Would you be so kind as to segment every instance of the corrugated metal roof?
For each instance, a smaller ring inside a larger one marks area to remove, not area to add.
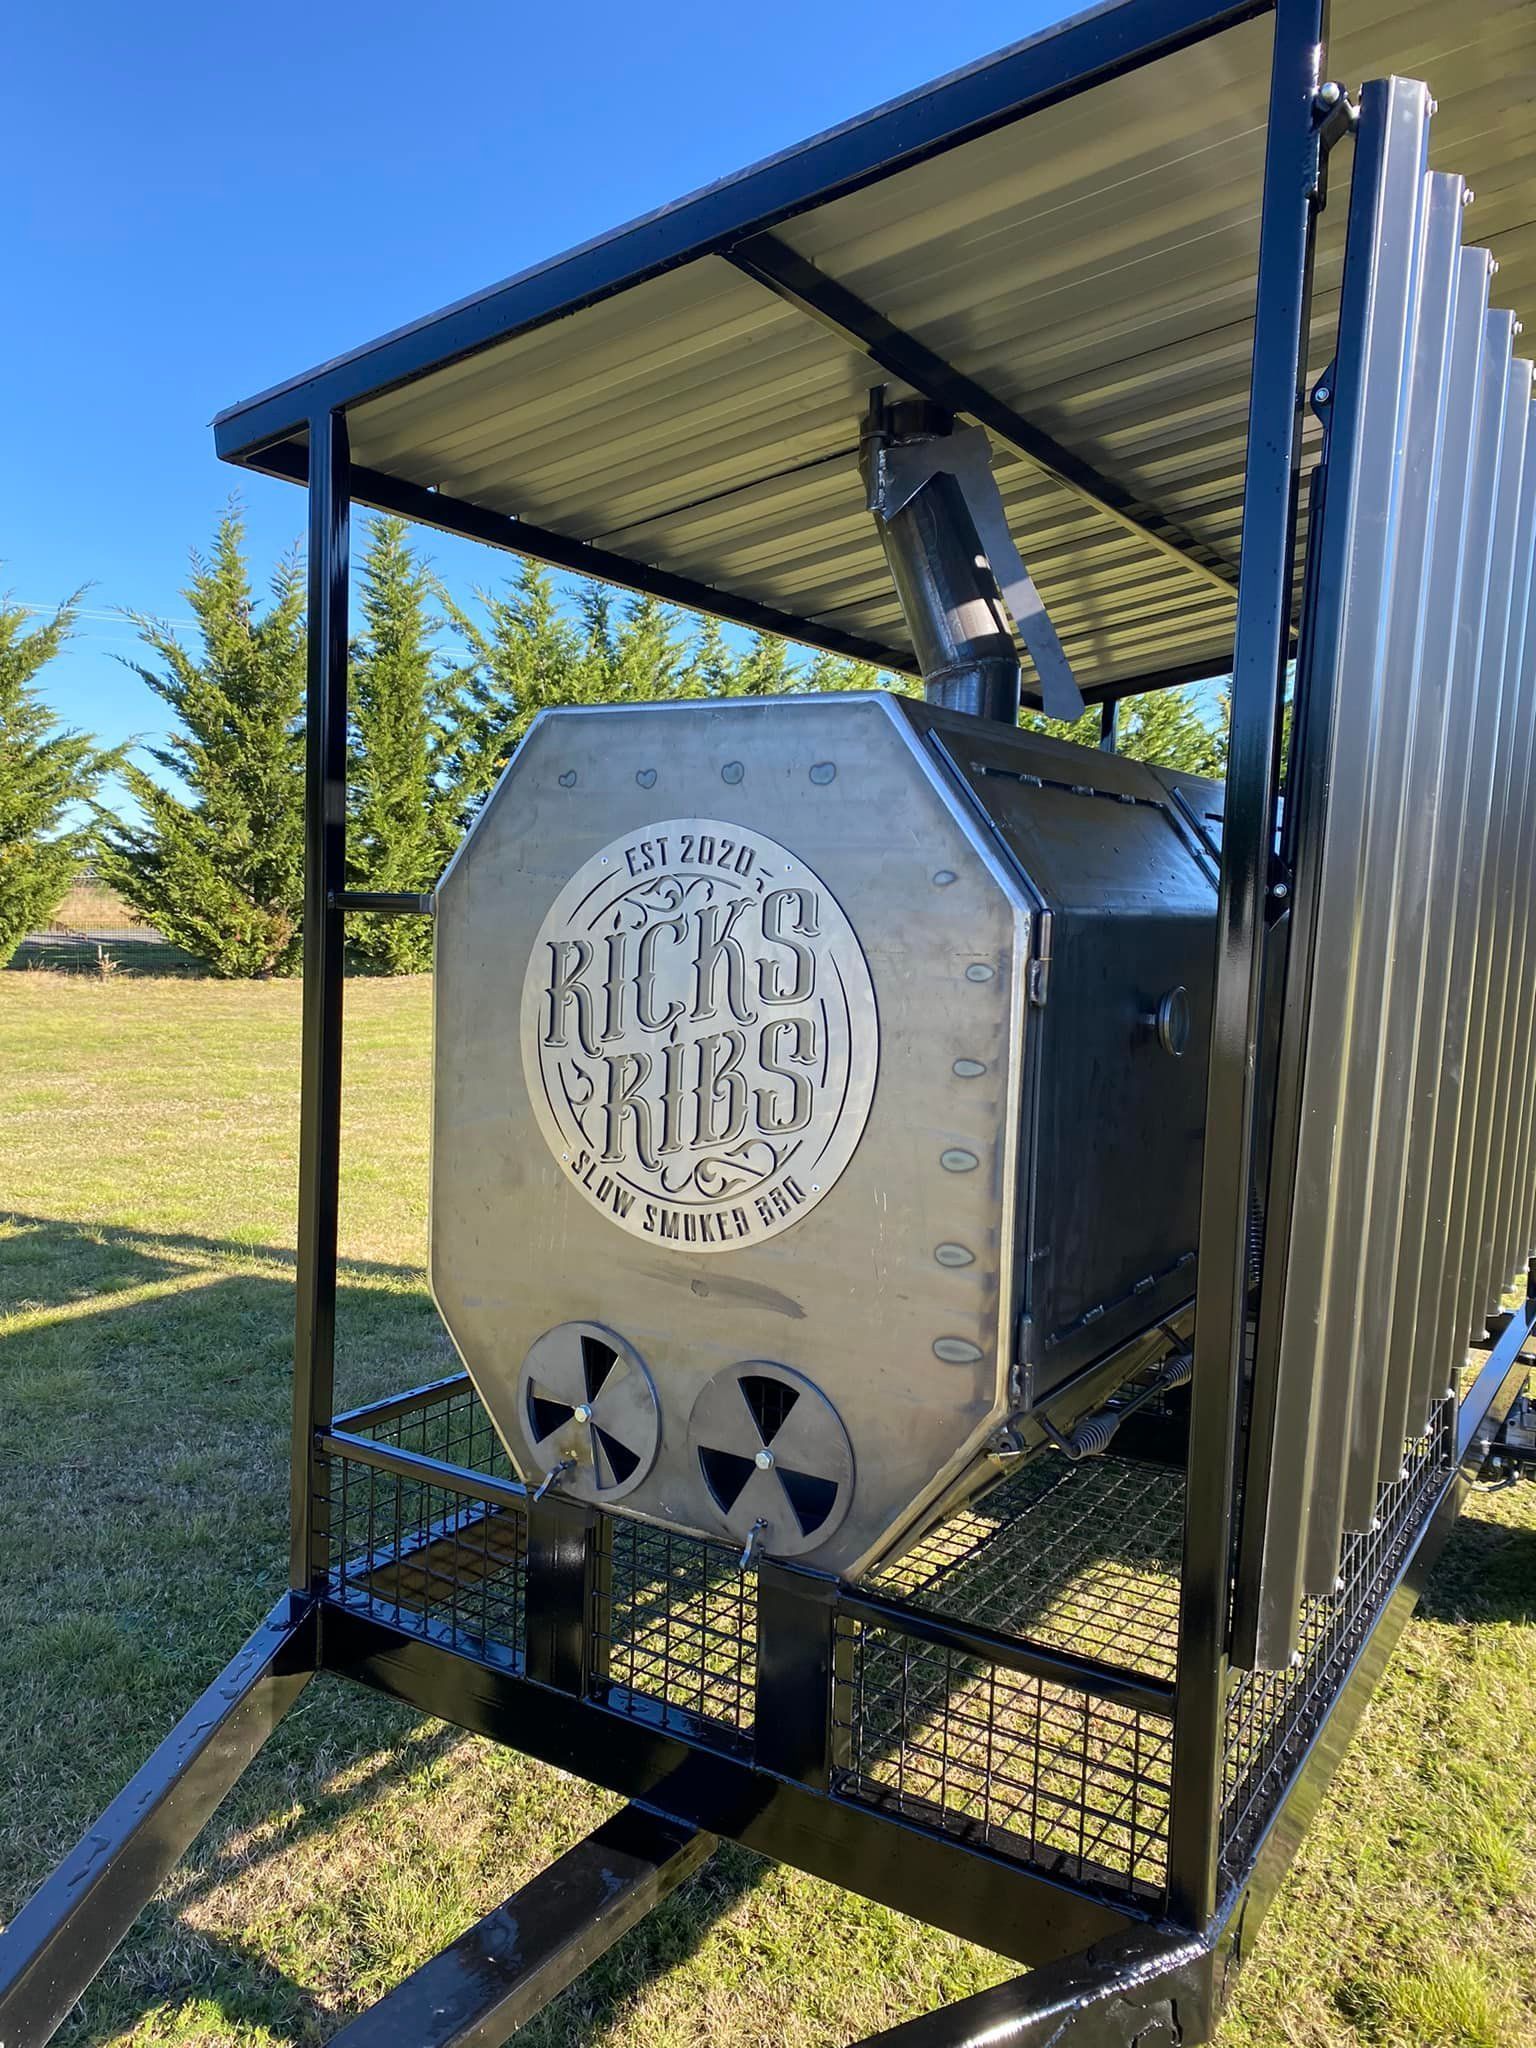
[[[864,500],[855,460],[859,415],[875,371],[861,350],[716,252],[770,222],[780,243],[1150,509],[1147,524],[1174,522],[1189,558],[993,437],[997,472],[1014,533],[1085,688],[1165,670],[1209,675],[1229,660],[1239,531],[1271,20],[1250,17],[999,126],[996,93],[1024,102],[1073,48],[1156,38],[1174,0],[1131,0],[1043,37],[220,418],[220,451],[257,466],[282,467],[257,442],[287,442],[315,404],[346,404],[354,464],[798,620],[810,634],[853,636],[909,661],[911,650]],[[1439,97],[1434,156],[1478,188],[1474,231],[1500,258],[1503,302],[1536,315],[1536,9],[1530,0],[1473,0],[1458,8],[1336,0],[1328,73],[1352,84],[1388,69],[1425,78]],[[1337,305],[1347,150],[1337,151],[1318,261],[1313,368],[1326,364]],[[968,138],[945,146],[943,119],[969,114]],[[814,196],[825,163],[832,196]]]

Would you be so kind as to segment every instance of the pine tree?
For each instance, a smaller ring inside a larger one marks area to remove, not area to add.
[[[442,721],[448,694],[434,660],[428,605],[436,583],[411,548],[404,520],[376,518],[361,569],[359,600],[362,628],[351,657],[348,860],[350,887],[422,894],[433,888],[456,840],[455,804],[442,775],[449,742]],[[362,914],[348,920],[348,943],[353,955],[374,971],[393,974],[425,971],[432,963],[432,932],[427,920]]]
[[[184,796],[133,764],[123,771],[144,821],[113,828],[102,870],[146,919],[222,977],[255,977],[294,972],[301,955],[304,771],[302,721],[306,651],[303,572],[296,555],[282,561],[271,580],[271,603],[260,617],[254,607],[239,511],[231,507],[219,524],[210,558],[195,555],[186,593],[202,643],[194,655],[164,623],[131,614],[145,646],[160,665],[128,664],[170,709],[179,728],[150,755],[187,792]]]
[[[1116,751],[1132,759],[1219,779],[1226,770],[1226,723],[1210,724],[1183,689],[1167,689],[1122,700],[1117,718]],[[1084,745],[1097,746],[1100,735],[1100,712],[1092,706],[1075,722],[1057,721],[1027,710],[1020,715],[1021,727]]]
[[[468,647],[469,660],[459,680],[444,767],[459,825],[466,825],[489,794],[511,754],[541,708],[589,701],[583,693],[607,667],[606,612],[588,622],[587,636],[561,611],[552,576],[537,563],[524,559],[505,593],[476,592],[487,619],[483,627],[451,599],[444,598],[445,613]]]
[[[35,687],[35,678],[66,642],[75,621],[78,593],[42,625],[25,632],[26,611],[0,600],[0,966],[8,959],[22,937],[50,919],[94,837],[94,826],[66,828],[63,819],[69,806],[90,804],[102,776],[118,759],[97,749],[89,736],[60,726]]]
[[[776,635],[759,633],[754,635],[748,650],[739,660],[731,676],[726,694],[735,695],[774,696],[792,693],[805,687],[805,679],[791,664],[789,643]]]
[[[803,675],[798,679],[796,687],[809,692],[858,692],[895,687],[893,679],[870,663],[817,650]]]

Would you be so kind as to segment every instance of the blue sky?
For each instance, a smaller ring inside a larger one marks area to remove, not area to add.
[[[1068,10],[1057,0],[938,7],[913,1],[779,0],[772,7],[446,4],[156,4],[133,9],[86,0],[75,6],[24,5],[11,18],[0,108],[9,167],[4,266],[9,305],[0,326],[0,586],[24,602],[51,605],[83,581],[93,584],[78,641],[48,672],[47,691],[62,715],[112,741],[163,730],[163,707],[115,658],[135,648],[118,606],[180,619],[188,548],[205,542],[233,484],[242,490],[258,574],[300,533],[302,494],[216,463],[208,424],[220,407],[1046,25]],[[457,592],[500,571],[485,552],[432,535],[429,552]]]

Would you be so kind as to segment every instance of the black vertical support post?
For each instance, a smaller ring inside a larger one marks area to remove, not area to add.
[[[577,1698],[586,1696],[595,1681],[606,1675],[606,1637],[599,1640],[593,1627],[597,1602],[609,1603],[611,1521],[591,1506],[554,1496],[529,1503],[525,1606],[527,1676]]]
[[[344,914],[332,901],[345,884],[345,845],[350,469],[346,418],[339,411],[311,421],[309,455],[307,719],[300,1144],[293,1436],[291,1586],[309,1592],[323,1567],[327,1516],[324,1469],[315,1449],[317,1433],[330,1424],[333,1402],[340,1114]]]
[[[1235,1450],[1247,1305],[1246,1260],[1263,969],[1264,914],[1273,858],[1278,722],[1295,599],[1295,532],[1314,243],[1322,164],[1317,106],[1328,0],[1276,0],[1259,255],[1203,1175],[1170,1826],[1169,1907],[1176,1920],[1202,1927],[1216,1909],[1220,1845]]]
[[[834,1761],[833,1700],[835,1644],[836,1587],[831,1581],[766,1562],[759,1569],[757,1583],[757,1667],[754,1718],[754,1762],[758,1768],[819,1790],[829,1789]]]
[[[1113,754],[1117,748],[1118,700],[1106,699],[1100,706],[1100,732],[1098,744],[1100,749]]]

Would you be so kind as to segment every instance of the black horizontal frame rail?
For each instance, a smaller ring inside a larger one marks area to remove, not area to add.
[[[823,626],[533,524],[356,464],[349,471],[354,503],[648,595],[749,628],[800,642],[911,677],[919,673],[914,655],[833,627]],[[308,480],[308,454],[302,444],[284,441],[253,455],[248,466],[301,484]]]
[[[323,1455],[340,1457],[447,1490],[466,1493],[489,1505],[519,1509],[528,1507],[528,1491],[519,1481],[503,1480],[424,1454],[384,1444],[339,1428],[318,1433],[317,1448]]]
[[[1129,533],[1236,600],[1236,572],[1219,554],[1138,495],[1105,474],[936,353],[773,234],[764,232],[735,244],[723,253],[738,270],[864,353],[876,365],[951,412],[968,415],[1058,483]]]
[[[968,1657],[987,1662],[1147,1714],[1171,1717],[1176,1691],[1171,1682],[1080,1656],[1048,1650],[983,1625],[953,1621],[889,1598],[841,1590],[836,1601],[838,1616],[868,1623]]]
[[[708,1859],[716,1845],[713,1836],[632,1804],[617,1813],[333,2037],[334,2048],[493,2048],[533,2018]]]
[[[442,1400],[461,1390],[468,1391],[471,1385],[467,1371],[460,1370],[436,1380],[337,1414],[332,1421],[336,1431],[355,1431],[362,1427],[376,1426]]]
[[[740,1755],[693,1747],[678,1734],[593,1702],[577,1709],[569,1695],[415,1635],[388,1620],[322,1600],[320,1665],[456,1725],[525,1752],[659,1810],[992,1948],[1026,1965],[1054,1959],[1148,1921],[1133,1904],[1098,1897],[974,1839],[944,1836],[887,1811],[765,1774]]]
[[[1125,2048],[1126,2041],[1160,2044],[1202,2040],[1213,2011],[1211,1946],[1206,1938],[1159,1931],[1137,1932],[1033,1971],[866,2038],[855,2048]]]
[[[432,917],[435,912],[435,899],[431,893],[390,892],[339,890],[331,892],[328,899],[330,908],[346,912]]]
[[[695,259],[712,253],[1136,68],[1272,11],[1268,0],[1140,0],[1140,4],[1090,12],[687,199],[667,210],[503,283],[226,410],[214,422],[219,458],[250,463],[269,445],[305,429],[311,417],[373,397],[515,335],[526,333]]]
[[[304,1687],[316,1667],[316,1610],[285,1597],[0,1935],[0,2042],[7,2048],[42,2048],[87,1989],[141,1910],[171,1871]]]

